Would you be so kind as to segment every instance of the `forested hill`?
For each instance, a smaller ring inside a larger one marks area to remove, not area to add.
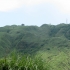
[[[54,25],[44,24],[39,27],[37,26],[29,26],[21,25],[17,26],[19,25],[15,25],[0,27],[0,55],[3,56],[9,53],[14,50],[17,50],[17,52],[25,53],[30,54],[32,54],[40,50],[49,51],[53,50],[57,51],[55,50],[61,51],[65,49],[70,49],[70,24],[64,24]]]

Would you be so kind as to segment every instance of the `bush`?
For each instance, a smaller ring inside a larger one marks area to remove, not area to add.
[[[20,55],[16,56],[18,55],[13,55],[13,56],[6,58],[4,58],[0,59],[0,70],[47,70],[47,67],[46,69],[45,64],[41,58],[37,58],[36,56],[36,58],[32,58],[29,56],[18,56]]]

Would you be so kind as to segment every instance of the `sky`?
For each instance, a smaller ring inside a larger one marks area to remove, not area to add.
[[[34,25],[41,26],[43,24],[49,24],[56,25],[62,23],[66,23],[66,19],[67,19],[67,23],[70,23],[70,3],[69,5],[70,1],[70,0],[0,0],[0,27],[7,25],[19,25],[23,24],[28,25]]]

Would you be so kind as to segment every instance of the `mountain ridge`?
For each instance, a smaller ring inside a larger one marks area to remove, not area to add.
[[[15,49],[16,50],[18,50],[16,51],[22,53],[31,54],[35,53],[40,50],[52,51],[50,50],[56,48],[61,50],[65,49],[63,48],[70,49],[69,45],[70,46],[69,42],[70,44],[70,24],[64,24],[54,25],[44,24],[39,27],[37,26],[29,26],[21,25],[19,26],[15,25],[0,27],[0,45],[1,55],[4,56],[2,55],[7,54]]]

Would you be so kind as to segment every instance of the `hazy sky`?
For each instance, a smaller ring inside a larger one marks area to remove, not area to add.
[[[68,19],[68,23],[70,23],[70,0],[0,0],[0,26],[11,25],[15,24],[20,25],[23,23],[26,25],[38,25],[39,26],[45,23],[50,24],[51,23],[52,24],[56,24],[54,25],[61,23],[66,23],[66,17]]]

